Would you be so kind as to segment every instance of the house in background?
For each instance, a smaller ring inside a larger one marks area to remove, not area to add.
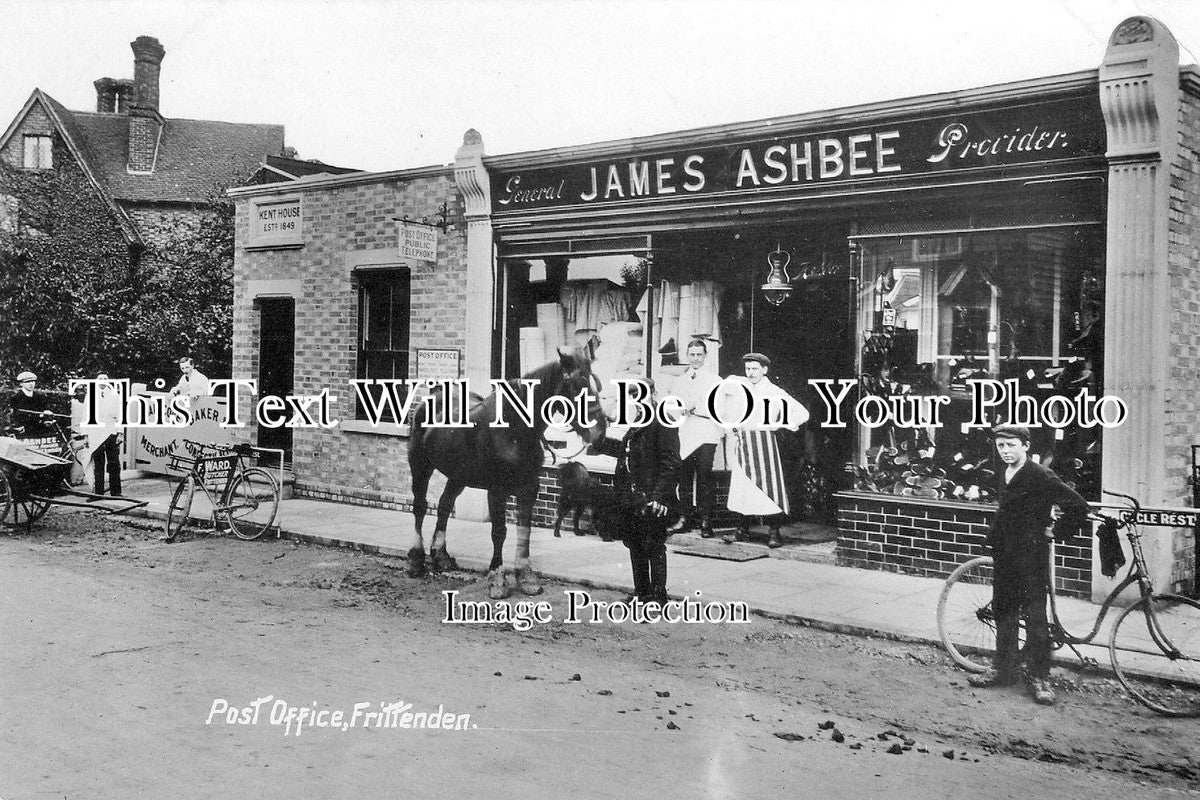
[[[8,234],[8,252],[40,252],[44,261],[75,274],[65,277],[71,293],[48,307],[43,316],[68,314],[91,301],[108,305],[132,301],[136,319],[114,322],[105,330],[96,331],[98,314],[83,314],[80,328],[55,337],[17,341],[35,321],[0,339],[0,371],[5,379],[18,364],[59,376],[100,363],[115,365],[171,358],[181,350],[198,350],[215,361],[229,358],[227,310],[219,312],[217,321],[192,335],[182,319],[200,309],[231,305],[231,299],[182,298],[178,320],[153,320],[155,310],[181,290],[170,282],[169,269],[155,262],[179,264],[180,240],[207,235],[203,216],[223,202],[226,188],[244,183],[272,159],[284,155],[284,126],[168,118],[160,110],[160,72],[165,49],[154,37],[140,36],[130,44],[134,53],[133,78],[95,80],[95,111],[69,110],[40,88],[33,92],[0,137],[0,236]],[[8,295],[28,287],[32,279],[20,277],[20,267],[11,267],[1,276],[13,282]],[[134,302],[156,289],[161,297],[144,312]],[[169,341],[170,325],[177,325],[184,341]],[[192,248],[192,260],[197,252],[225,252],[207,245]],[[227,261],[232,263],[232,226]],[[122,338],[133,343],[122,352]],[[169,346],[175,354],[158,353]]]

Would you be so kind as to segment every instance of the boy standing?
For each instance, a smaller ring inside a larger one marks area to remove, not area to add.
[[[1050,683],[1050,654],[1047,608],[1049,577],[1049,541],[1055,534],[1048,530],[1053,518],[1057,535],[1066,538],[1079,528],[1089,511],[1085,500],[1050,471],[1029,459],[1030,431],[1027,427],[1004,424],[993,429],[995,447],[1006,468],[1000,480],[997,515],[986,539],[994,558],[993,609],[996,616],[996,650],[993,668],[967,679],[976,687],[1010,685],[1018,681],[1019,663],[1023,654],[1031,691],[1037,704],[1050,705],[1056,701]],[[1026,625],[1026,643],[1023,653],[1018,650],[1019,621],[1023,617]],[[1060,514],[1053,513],[1057,504]]]

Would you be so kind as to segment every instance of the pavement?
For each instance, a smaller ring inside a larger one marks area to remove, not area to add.
[[[767,557],[735,562],[672,552],[669,557],[668,588],[673,598],[696,597],[702,601],[743,601],[758,615],[831,631],[940,645],[935,613],[943,580],[839,566],[831,562],[832,545],[793,545],[769,552],[765,545],[742,543],[727,546]],[[347,547],[388,556],[404,557],[414,525],[411,513],[301,498],[283,499],[276,522],[280,536],[321,545]],[[627,551],[620,542],[605,543],[595,536],[575,537],[566,527],[562,538],[554,538],[549,528],[533,528],[530,548],[533,567],[543,577],[629,593],[633,590]],[[485,572],[492,553],[489,524],[452,518],[448,531],[447,548],[462,569]],[[125,479],[125,495],[148,501],[147,507],[133,513],[164,520],[175,481],[144,476]],[[1099,606],[1085,600],[1058,598],[1058,613],[1066,628],[1076,632],[1090,631]],[[702,540],[694,534],[675,534],[668,550],[699,545],[720,547],[719,540]],[[198,493],[191,512],[195,519],[210,519],[211,509]],[[1107,666],[1107,646],[1080,648],[1086,654]],[[505,564],[513,564],[515,529],[511,524],[505,547]],[[1062,663],[1078,666],[1078,660],[1068,650],[1055,654]],[[1110,612],[1097,642],[1108,643],[1107,629],[1116,615]],[[428,549],[434,522],[433,514],[425,521],[425,542]]]

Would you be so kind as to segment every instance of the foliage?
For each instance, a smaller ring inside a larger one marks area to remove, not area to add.
[[[71,373],[85,373],[111,361],[118,367],[132,298],[128,278],[128,246],[103,201],[64,151],[55,153],[56,163],[63,165],[53,170],[26,171],[0,164],[0,193],[17,199],[19,223],[0,233],[0,375],[9,379],[20,369],[31,369],[40,375],[44,386],[61,382]]]
[[[152,384],[155,377],[175,381],[177,357],[190,353],[209,376],[230,375],[232,327],[232,273],[234,242],[234,206],[217,186],[206,201],[158,215],[169,222],[149,230],[143,218],[142,232],[149,245],[143,252],[132,251],[111,210],[60,142],[55,142],[54,169],[30,171],[0,162],[0,195],[16,198],[20,223],[0,232],[0,383],[5,383],[23,368],[38,372],[43,387],[62,386],[70,375],[88,375],[100,370]]]
[[[144,349],[143,361],[149,374],[173,381],[177,373],[176,360],[182,355],[191,355],[204,373],[214,377],[231,375],[232,365],[232,326],[234,235],[234,204],[215,189],[209,199],[175,218],[167,236],[143,258],[140,275],[143,281],[130,323],[130,340]]]

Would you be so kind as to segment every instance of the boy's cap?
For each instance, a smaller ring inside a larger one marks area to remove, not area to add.
[[[1027,444],[1031,441],[1031,433],[1028,427],[1016,425],[1005,424],[1001,424],[994,427],[992,432],[994,438],[1016,438]]]

